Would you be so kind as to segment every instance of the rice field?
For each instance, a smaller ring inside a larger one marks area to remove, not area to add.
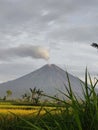
[[[34,116],[38,114],[40,110],[40,115],[44,114],[46,109],[49,111],[51,111],[55,109],[55,107],[45,107],[41,108],[40,106],[21,106],[7,105],[0,105],[0,115],[9,115],[10,117],[11,113],[21,116],[30,116],[30,115]]]
[[[23,116],[33,114],[35,114],[39,111],[37,110],[31,110],[17,109],[8,109],[10,110],[6,109],[0,109],[0,114],[5,115],[11,115],[9,114],[13,113],[17,115]]]

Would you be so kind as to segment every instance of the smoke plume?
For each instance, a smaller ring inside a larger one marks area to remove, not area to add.
[[[11,59],[15,57],[30,57],[36,59],[43,59],[48,60],[49,58],[49,50],[47,48],[40,46],[26,45],[21,45],[17,47],[15,47],[4,49],[0,49],[0,59],[2,60]]]

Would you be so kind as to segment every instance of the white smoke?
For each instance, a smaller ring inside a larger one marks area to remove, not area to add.
[[[40,46],[26,45],[21,45],[17,47],[13,47],[5,49],[0,49],[0,59],[3,60],[8,59],[12,59],[14,57],[30,57],[36,59],[43,59],[48,60],[49,58],[49,49],[45,47]]]

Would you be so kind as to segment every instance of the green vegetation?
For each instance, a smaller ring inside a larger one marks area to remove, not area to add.
[[[32,103],[36,105],[37,104],[40,102],[41,97],[43,93],[43,91],[39,89],[37,91],[37,88],[35,86],[34,89],[32,89],[30,88],[31,93],[32,95],[31,99]]]
[[[12,91],[11,90],[7,90],[6,93],[7,93],[7,97],[10,97],[12,95]]]
[[[85,78],[85,83],[81,85],[83,89],[83,92],[84,98],[79,99],[73,92],[71,88],[70,80],[68,74],[67,75],[69,85],[67,87],[65,86],[66,91],[67,89],[67,94],[61,91],[60,92],[68,99],[66,100],[62,100],[56,97],[46,96],[54,100],[59,102],[63,105],[62,106],[53,104],[52,105],[51,109],[48,108],[41,104],[41,106],[37,106],[37,109],[36,114],[32,113],[25,116],[19,115],[10,111],[9,114],[10,115],[2,115],[1,113],[0,122],[0,130],[97,130],[98,128],[98,97],[95,91],[96,83],[97,85],[98,80],[95,81],[97,82],[93,84],[93,83],[89,74],[87,74],[87,70],[86,69]],[[90,87],[88,84],[88,78],[90,82]],[[33,109],[34,106],[30,107]],[[9,105],[9,106],[13,107],[10,105]],[[29,107],[28,106],[24,106],[27,107]],[[22,107],[21,105],[20,108]]]

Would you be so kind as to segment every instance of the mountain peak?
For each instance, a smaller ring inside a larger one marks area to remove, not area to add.
[[[33,72],[30,73],[15,80],[1,84],[0,85],[0,95],[5,95],[7,90],[12,90],[12,91],[16,97],[20,96],[24,93],[30,90],[28,89],[31,88],[37,87],[38,89],[42,89],[45,93],[51,95],[49,94],[54,95],[58,93],[57,89],[58,90],[66,91],[65,90],[65,85],[68,86],[68,79],[66,73],[63,69],[59,67],[54,64],[47,64],[42,67],[38,69]],[[80,95],[81,95],[82,87],[81,89],[81,84],[79,79],[75,77],[70,74],[69,75],[70,82],[72,86],[72,90]]]
[[[53,69],[59,68],[59,69],[61,68],[54,64],[47,64],[42,67],[43,68],[47,68],[52,69],[55,68]]]
[[[42,67],[46,66],[48,67],[57,66],[55,64],[47,64]]]

